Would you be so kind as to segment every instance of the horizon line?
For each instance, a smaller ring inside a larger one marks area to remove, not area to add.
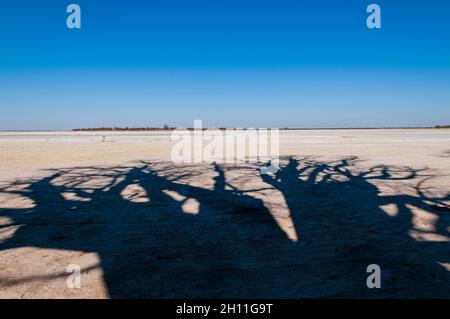
[[[189,127],[186,128],[182,127],[170,127],[166,128],[160,127],[99,127],[97,128],[86,128],[64,129],[30,129],[4,130],[0,129],[0,132],[117,132],[162,131],[172,131],[176,129],[195,130],[195,128]],[[450,125],[436,125],[434,126],[403,126],[371,127],[278,127],[280,128],[272,127],[263,127],[267,129],[292,130],[370,130],[393,129],[391,130],[400,129],[450,129]],[[204,127],[200,130],[215,129],[221,130],[232,129],[241,129],[245,130],[250,129],[261,129],[263,128],[251,127],[210,127],[206,128]]]

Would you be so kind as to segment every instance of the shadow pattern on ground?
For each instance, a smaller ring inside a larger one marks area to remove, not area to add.
[[[194,169],[170,164],[142,163],[134,167],[99,168],[88,167],[59,170],[44,178],[32,181],[17,181],[1,188],[0,192],[20,194],[34,201],[34,209],[1,209],[0,215],[12,220],[10,225],[21,225],[14,235],[0,244],[0,250],[30,246],[98,253],[109,295],[113,298],[195,298],[244,298],[271,297],[284,298],[317,297],[333,298],[350,297],[449,297],[450,273],[440,263],[450,263],[449,241],[416,241],[408,234],[414,229],[411,205],[437,216],[434,233],[449,237],[450,215],[444,204],[450,197],[429,198],[420,189],[420,181],[431,176],[420,177],[419,171],[408,168],[377,166],[356,174],[351,168],[358,159],[348,158],[333,162],[319,162],[309,158],[287,158],[276,175],[264,175],[260,177],[267,187],[279,190],[284,197],[299,237],[297,242],[288,239],[261,200],[229,184],[226,177],[228,166],[214,165],[213,188],[207,189],[180,182],[184,178],[203,173],[204,167]],[[374,182],[418,180],[416,195],[400,193],[383,197]],[[380,264],[382,271],[382,289],[368,289],[366,285],[366,267],[370,264]],[[145,191],[149,201],[135,202],[125,199],[122,194],[129,185],[137,185]],[[189,199],[195,199],[198,204],[198,214],[186,214],[181,207]],[[98,177],[107,178],[109,182],[101,187],[87,187],[85,182]],[[396,205],[398,215],[389,216],[380,207],[389,204]],[[74,193],[79,200],[68,200],[63,193]],[[178,193],[180,198],[175,199],[167,191]]]

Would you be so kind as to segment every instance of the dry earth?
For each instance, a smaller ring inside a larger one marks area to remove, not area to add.
[[[274,175],[261,175],[257,164],[197,165],[177,165],[170,162],[171,144],[168,133],[88,133],[54,132],[0,133],[0,298],[13,298],[226,297],[275,297],[290,298],[313,297],[446,297],[450,297],[450,130],[377,130],[281,131],[281,169]],[[377,263],[382,268],[382,289],[366,288],[366,266]],[[79,265],[81,269],[81,289],[68,289],[68,265]]]

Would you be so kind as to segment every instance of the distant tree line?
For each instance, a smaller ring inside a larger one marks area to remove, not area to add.
[[[72,129],[72,131],[170,131],[176,129],[176,127],[169,127],[167,124],[162,127],[109,127],[87,128],[82,128]],[[429,129],[434,127],[358,127],[350,128],[352,127],[342,128],[292,128],[284,127],[279,130],[341,130],[345,129],[347,130],[376,129]],[[450,128],[450,125],[437,125],[433,128],[439,129],[446,128]],[[222,127],[216,129],[220,130],[225,130],[228,128]],[[187,130],[194,130],[194,128],[184,128]],[[207,130],[207,128],[202,128],[202,130]],[[241,129],[246,130],[246,127]]]
[[[167,130],[171,130],[176,129],[170,127],[166,125],[162,126],[164,127],[108,127],[88,128],[80,128],[72,129],[72,131],[156,131]]]

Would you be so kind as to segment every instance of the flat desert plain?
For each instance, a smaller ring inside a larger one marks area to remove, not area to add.
[[[0,298],[256,298],[261,297],[284,298],[389,298],[450,297],[450,130],[440,129],[395,130],[305,130],[280,132],[281,169],[275,174],[260,175],[260,166],[252,163],[228,164],[175,164],[169,160],[172,144],[169,132],[0,132]],[[377,264],[381,270],[381,288],[367,288],[367,266]]]

